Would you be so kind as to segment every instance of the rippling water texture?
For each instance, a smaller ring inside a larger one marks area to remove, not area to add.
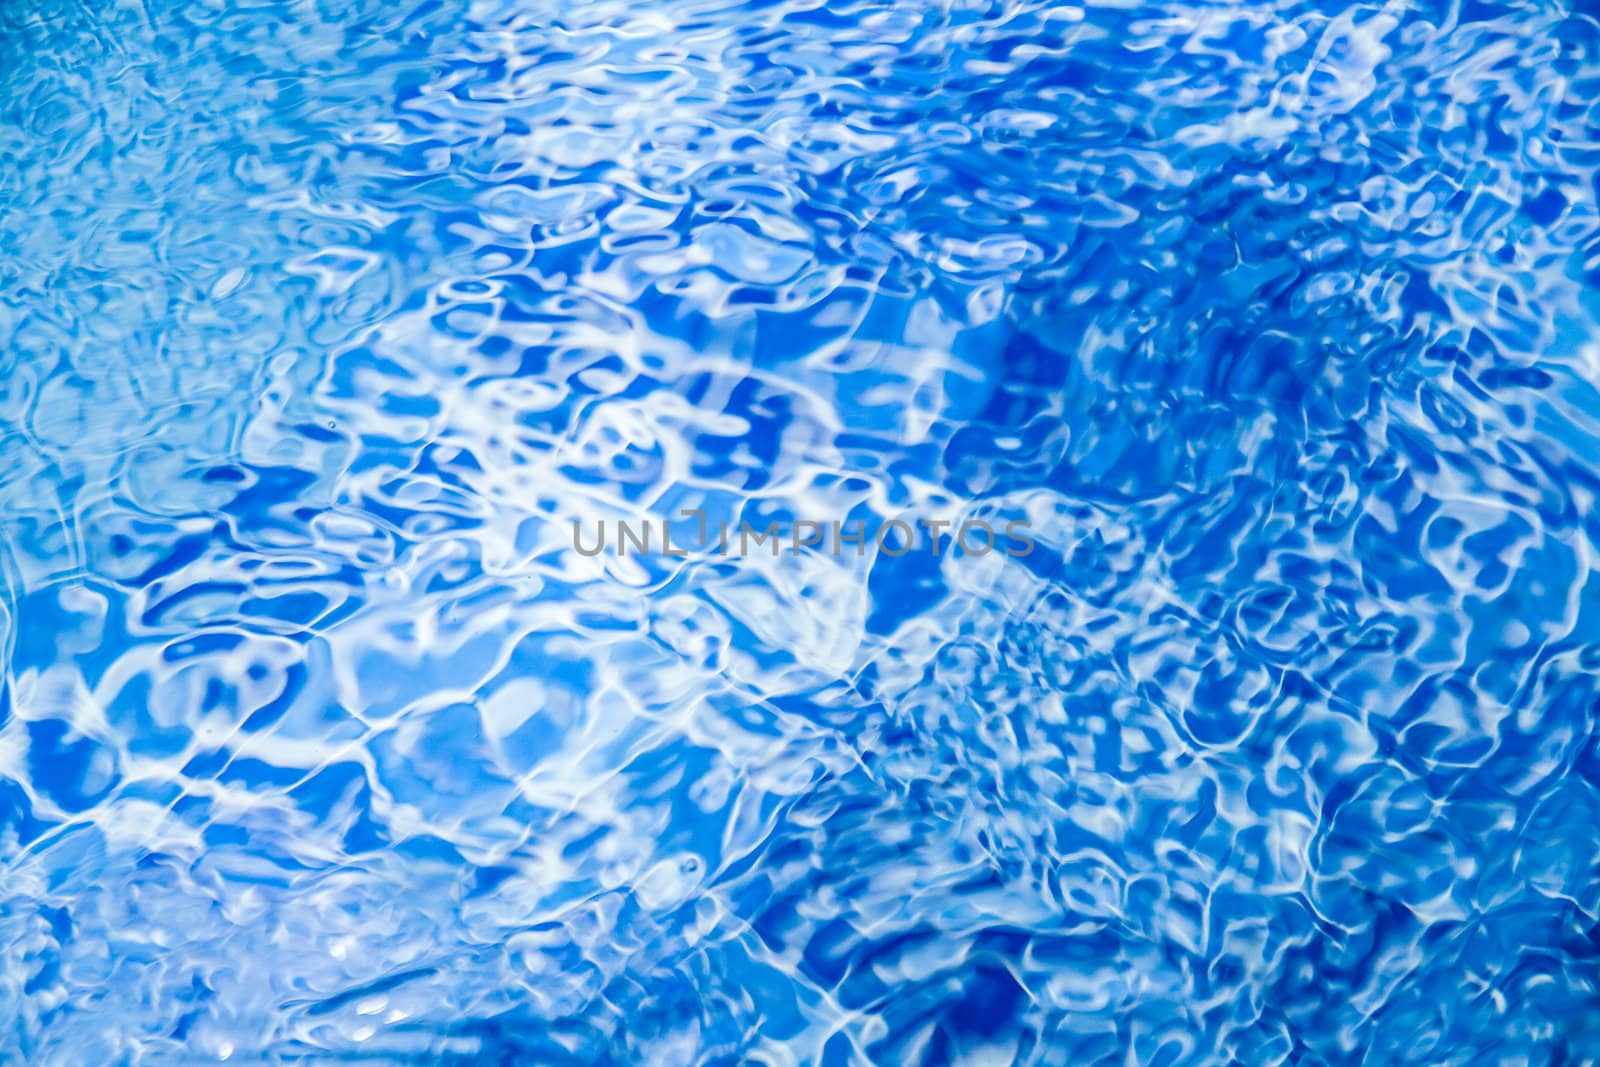
[[[1101,1],[1093,3],[765,0],[6,1],[0,25],[0,1035],[7,1063],[880,1064],[1571,1064],[1600,1062],[1600,398],[1599,25],[1565,2]],[[733,520],[975,518],[1029,523],[1037,552],[580,555],[572,524],[671,516],[688,507]]]

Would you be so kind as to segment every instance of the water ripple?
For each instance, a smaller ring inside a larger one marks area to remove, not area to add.
[[[1600,25],[1574,5],[1535,0],[1460,3],[676,0],[558,5],[525,0],[39,2],[0,10],[0,950],[5,1062],[740,1063],[1590,1063],[1600,1057],[1600,777],[1598,540]],[[866,548],[582,554],[573,529],[687,520],[861,524]],[[973,520],[1030,531],[1031,554],[966,551],[952,533]],[[949,522],[944,539],[895,555],[875,540],[893,522]]]

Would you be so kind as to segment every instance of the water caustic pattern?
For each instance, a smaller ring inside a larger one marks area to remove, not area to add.
[[[0,9],[0,1044],[14,1064],[1568,1064],[1600,1062],[1599,539],[1600,27],[1573,2],[1270,2],[311,0],[13,0]],[[1034,553],[824,551],[580,554],[573,526],[674,519],[686,508],[726,521],[1024,522]]]

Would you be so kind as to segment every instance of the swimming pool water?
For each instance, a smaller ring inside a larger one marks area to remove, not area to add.
[[[1600,1063],[1600,395],[1600,27],[1576,1],[607,0],[13,0],[0,13],[0,1060],[20,1064],[1539,1064]],[[684,539],[689,511],[721,524],[857,524],[866,546],[737,551]],[[684,552],[579,552],[574,533],[666,521]],[[975,521],[1028,531],[1033,552],[972,551],[950,535]],[[953,524],[901,554],[876,540],[890,522]]]

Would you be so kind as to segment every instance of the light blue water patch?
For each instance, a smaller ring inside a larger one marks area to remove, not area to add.
[[[0,1061],[43,1065],[207,1063],[686,1064],[1575,1064],[1600,1062],[1600,585],[1597,581],[1600,24],[1563,3],[1091,2],[255,2],[11,3],[0,20]],[[858,523],[865,545],[731,551],[688,541],[686,511],[731,524]],[[670,521],[685,555],[576,551],[573,530]],[[975,521],[1028,531],[1030,554],[963,549],[953,534]],[[901,555],[876,540],[896,520],[923,538]]]

